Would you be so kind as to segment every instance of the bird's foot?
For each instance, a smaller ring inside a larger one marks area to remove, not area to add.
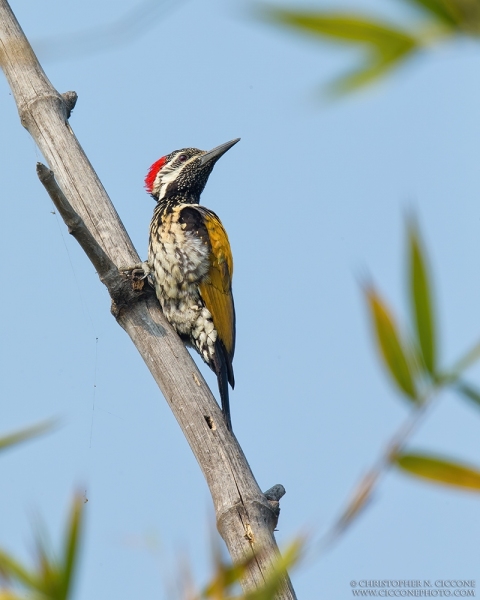
[[[146,261],[135,265],[119,267],[119,271],[127,276],[131,280],[133,289],[138,291],[143,290],[145,282],[146,281],[153,287],[154,285],[153,272],[148,263]]]
[[[131,266],[122,266],[117,269],[122,273],[125,273],[126,275],[131,277],[134,279],[138,279],[142,280],[147,278],[152,272],[149,263],[145,261]]]

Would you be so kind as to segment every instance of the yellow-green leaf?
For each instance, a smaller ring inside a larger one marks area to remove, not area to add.
[[[264,585],[260,588],[254,591],[248,593],[242,596],[241,600],[274,600],[278,597],[278,593],[284,584],[285,576],[290,568],[297,564],[301,558],[302,552],[305,545],[305,541],[301,539],[296,539],[288,547],[283,550],[281,555],[278,555],[270,572],[267,576]]]
[[[472,490],[480,492],[480,471],[467,465],[454,462],[450,460],[432,455],[412,454],[404,454],[396,457],[396,462],[399,467],[409,473],[418,477],[446,485],[456,487]]]
[[[38,579],[34,573],[30,573],[24,566],[10,555],[2,550],[0,550],[0,574],[7,579],[12,579],[26,587],[32,589],[38,589]]]
[[[402,60],[407,57],[408,52],[403,49],[398,50],[392,49],[391,53],[376,54],[371,56],[369,61],[360,69],[358,69],[335,80],[329,84],[329,91],[333,96],[340,95],[355,91],[372,83],[379,79],[390,71]]]
[[[394,320],[387,307],[377,294],[373,288],[367,288],[366,295],[371,314],[374,327],[380,352],[389,371],[392,377],[402,391],[410,398],[415,401],[418,401],[413,376],[407,358],[407,354],[400,339]]]
[[[408,0],[413,4],[429,13],[429,14],[433,15],[445,25],[450,27],[454,27],[458,25],[459,19],[458,9],[455,8],[455,3],[450,0]]]
[[[21,597],[7,590],[3,590],[1,591],[0,592],[0,600],[27,600],[23,597]]]
[[[72,581],[76,565],[82,524],[82,510],[85,499],[78,493],[74,500],[67,528],[63,560],[62,559],[63,568],[61,573],[60,590],[60,598],[67,598],[72,585]]]
[[[411,303],[416,336],[424,364],[430,374],[434,375],[436,370],[436,336],[428,271],[420,237],[416,224],[412,221],[408,226],[409,248],[409,282]]]
[[[0,451],[19,443],[25,441],[42,434],[52,429],[54,425],[54,421],[48,421],[24,429],[5,436],[0,439]]]
[[[480,391],[472,387],[471,385],[464,382],[461,382],[454,388],[464,396],[474,403],[480,408]]]
[[[278,8],[269,8],[264,10],[264,14],[270,20],[318,37],[327,37],[344,43],[360,45],[369,50],[369,55],[363,67],[341,78],[332,85],[332,92],[343,93],[365,85],[380,77],[419,47],[420,42],[417,38],[408,32],[384,23],[365,18],[359,15],[354,14],[317,11],[295,11]]]
[[[296,564],[300,559],[302,551],[305,545],[305,540],[298,538],[291,543],[274,561],[271,571],[267,575],[263,586],[238,598],[238,600],[273,600],[277,597],[277,593],[284,583],[284,578],[290,568]],[[236,564],[227,564],[217,561],[216,572],[214,576],[202,593],[201,598],[223,599],[232,598],[229,594],[233,585],[240,583],[252,562],[256,562],[263,551],[257,549],[256,554],[252,554]]]
[[[265,10],[267,18],[314,35],[332,37],[344,42],[357,43],[363,43],[381,48],[390,45],[394,42],[399,45],[415,44],[415,40],[409,33],[392,26],[383,23],[370,20],[354,14],[317,11],[294,11],[278,8],[269,8]]]
[[[370,500],[372,491],[379,475],[374,471],[371,471],[364,476],[357,488],[352,498],[343,512],[335,525],[334,533],[341,532],[352,522],[365,507]]]
[[[72,581],[80,537],[82,498],[78,495],[74,501],[67,529],[64,554],[60,561],[55,558],[49,547],[47,538],[37,531],[36,550],[36,566],[35,570],[30,571],[8,554],[0,550],[0,573],[7,581],[11,580],[14,587],[21,587],[27,594],[27,598],[47,598],[51,600],[67,600],[71,595]]]

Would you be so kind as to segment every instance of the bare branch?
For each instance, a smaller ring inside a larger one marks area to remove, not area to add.
[[[121,309],[113,311],[117,320],[133,341],[155,379],[177,420],[203,472],[211,493],[217,518],[217,526],[235,562],[253,554],[254,558],[241,584],[247,592],[262,585],[278,554],[273,532],[278,514],[259,488],[241,448],[234,435],[227,430],[221,411],[198,369],[178,337],[164,317],[157,300],[149,293],[139,299],[134,293],[133,302],[129,300]],[[72,231],[84,248],[106,283],[106,275],[114,272],[111,265],[128,265],[140,263],[139,258],[108,196],[76,138],[67,120],[73,104],[55,90],[45,75],[6,0],[0,0],[0,61],[16,101],[21,121],[33,137],[54,173],[67,202],[61,204],[66,211],[65,216],[72,219]],[[283,600],[291,600],[296,597],[289,580],[286,576],[283,588],[277,597]],[[55,180],[47,174],[47,187],[57,200],[64,200],[57,192]]]
[[[54,173],[41,163],[37,163],[37,174],[67,227],[69,232],[78,242],[94,266],[102,282],[107,288],[112,299],[112,312],[117,318],[120,310],[141,299],[144,295],[137,293],[143,291],[144,285],[133,285],[126,277],[122,276],[118,269],[103,250],[89,231],[80,217],[73,209],[55,180]]]
[[[54,173],[41,163],[37,163],[37,174],[69,230],[69,233],[75,237],[83,249],[94,266],[100,277],[106,276],[110,271],[114,270],[118,272],[114,264],[106,254],[87,229],[83,221],[71,206],[55,180]]]

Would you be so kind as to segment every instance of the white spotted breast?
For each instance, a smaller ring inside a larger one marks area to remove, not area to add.
[[[190,205],[181,204],[169,212],[156,216],[152,220],[148,262],[153,272],[156,293],[166,317],[179,334],[190,337],[190,343],[196,347],[205,361],[209,364],[215,352],[214,348],[217,332],[214,328],[212,317],[201,298],[198,285],[208,273],[210,248],[208,243],[183,223],[181,217],[181,210]]]

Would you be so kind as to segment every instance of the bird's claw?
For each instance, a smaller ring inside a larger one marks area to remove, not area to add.
[[[144,286],[145,280],[151,285],[153,286],[152,270],[146,261],[132,266],[119,267],[119,271],[127,276],[131,280],[133,289],[139,291],[143,290]]]
[[[131,276],[133,279],[140,280],[146,279],[152,272],[152,271],[147,261],[130,266],[123,266],[118,269],[121,273],[127,274],[127,276]]]

